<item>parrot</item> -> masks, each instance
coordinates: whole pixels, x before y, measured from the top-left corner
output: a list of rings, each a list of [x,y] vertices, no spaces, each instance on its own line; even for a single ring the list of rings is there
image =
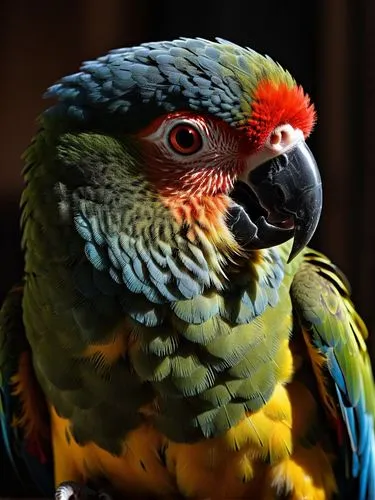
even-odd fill
[[[313,102],[291,73],[267,55],[226,40],[181,37],[171,41],[151,42],[112,50],[97,59],[83,62],[78,72],[63,77],[44,94],[54,102],[39,115],[37,132],[23,156],[24,188],[20,204],[24,269],[22,279],[8,292],[0,312],[0,409],[3,453],[27,488],[36,487],[47,498],[156,498],[291,500],[375,499],[375,385],[367,343],[368,330],[353,302],[348,279],[328,257],[309,247],[323,208],[323,186],[317,163],[306,142],[318,120]]]

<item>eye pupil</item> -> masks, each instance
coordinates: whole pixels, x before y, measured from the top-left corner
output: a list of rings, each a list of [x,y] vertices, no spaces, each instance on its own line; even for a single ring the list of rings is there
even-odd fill
[[[176,153],[187,155],[196,153],[200,149],[202,145],[202,138],[200,132],[194,127],[188,124],[179,124],[174,127],[171,131],[169,137],[169,141],[170,145]]]
[[[190,129],[186,127],[180,127],[180,128],[176,133],[176,140],[180,147],[185,149],[189,149],[193,146],[195,141],[195,137],[193,131]]]

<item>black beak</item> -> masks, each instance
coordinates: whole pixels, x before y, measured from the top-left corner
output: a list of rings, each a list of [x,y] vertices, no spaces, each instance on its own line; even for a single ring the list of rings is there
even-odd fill
[[[236,186],[231,196],[235,202],[230,211],[232,218],[232,229],[235,234],[240,230],[240,239],[244,240],[245,225],[247,227],[247,243],[254,248],[265,248],[281,244],[294,236],[293,246],[288,261],[289,262],[308,244],[316,229],[320,217],[322,206],[322,188],[320,175],[315,159],[305,142],[301,141],[287,151],[250,171],[244,188],[243,182]]]

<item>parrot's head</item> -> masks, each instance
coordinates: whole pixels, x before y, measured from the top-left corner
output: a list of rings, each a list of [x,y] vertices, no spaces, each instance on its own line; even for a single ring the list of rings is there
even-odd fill
[[[44,114],[45,122],[65,124],[57,143],[59,167],[58,189],[64,199],[60,206],[69,205],[81,234],[94,233],[92,216],[99,217],[101,230],[110,239],[112,234],[127,232],[135,245],[139,238],[167,239],[174,252],[172,241],[182,240],[204,245],[208,242],[247,252],[279,245],[294,237],[290,260],[310,241],[317,225],[322,207],[322,194],[320,176],[313,156],[305,142],[314,125],[315,111],[307,96],[287,71],[267,56],[220,39],[216,42],[183,38],[169,42],[147,43],[137,47],[116,50],[94,61],[85,63],[79,73],[64,78],[49,90],[48,95],[60,101]]]

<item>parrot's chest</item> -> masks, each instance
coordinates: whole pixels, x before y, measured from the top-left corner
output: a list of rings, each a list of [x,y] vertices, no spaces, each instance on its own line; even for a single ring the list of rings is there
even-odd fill
[[[295,362],[288,339],[293,325],[289,295],[280,306],[269,308],[252,323],[233,326],[228,332],[228,322],[218,316],[205,324],[206,329],[215,328],[210,341],[200,345],[179,341],[170,325],[182,326],[172,315],[162,329],[136,329],[128,320],[120,321],[107,339],[70,350],[61,344],[46,344],[41,351],[34,350],[36,370],[51,407],[52,436],[55,453],[56,482],[106,479],[115,489],[124,494],[133,492],[166,496],[181,493],[186,496],[200,498],[277,498],[276,492],[285,490],[291,480],[305,484],[305,471],[291,461],[297,452],[303,454],[298,458],[315,464],[309,474],[316,474],[320,481],[331,469],[320,448],[310,446],[307,459],[304,450],[296,451],[295,447],[309,429],[316,404],[308,390],[293,380]],[[184,327],[188,335],[198,334],[201,326],[189,325]],[[54,358],[57,349],[60,354],[59,363],[47,361]],[[66,337],[55,336],[66,343]]]
[[[248,323],[244,321],[230,322],[221,311],[199,324],[181,320],[182,311],[171,310],[161,326],[151,328],[136,324],[127,317],[120,320],[96,341],[84,341],[84,326],[90,327],[89,332],[101,332],[95,318],[75,311],[64,321],[57,321],[55,317],[43,318],[52,333],[48,342],[40,343],[38,339],[38,317],[30,321],[28,335],[33,348],[35,369],[51,408],[56,483],[68,480],[106,479],[117,491],[148,493],[166,496],[179,492],[186,496],[200,498],[261,498],[257,492],[262,491],[263,498],[270,498],[290,480],[279,467],[304,472],[288,463],[295,452],[295,443],[303,439],[310,424],[315,402],[309,398],[308,390],[292,380],[295,364],[289,342],[293,323],[291,301],[285,286],[283,299]],[[319,454],[322,450],[311,447],[311,462],[325,465],[323,469],[330,470]],[[208,307],[213,307],[215,296],[201,298]],[[238,318],[247,313],[242,305],[238,310]],[[325,474],[319,469],[316,474]]]
[[[292,382],[286,387],[279,383],[270,400],[259,412],[247,415],[245,419],[218,438],[202,440],[194,444],[184,444],[173,442],[149,424],[143,424],[128,434],[121,444],[121,450],[117,455],[110,453],[92,442],[82,445],[77,444],[72,434],[69,420],[58,417],[55,411],[51,409],[53,441],[56,450],[55,457],[56,485],[65,480],[84,481],[89,479],[100,484],[103,478],[120,494],[154,495],[174,499],[178,493],[190,498],[209,498],[222,499],[237,498],[256,499],[284,498],[283,493],[294,487],[299,494],[294,498],[329,499],[334,486],[331,464],[318,443],[305,449],[297,444],[308,431],[311,415],[315,410],[315,404],[308,390],[298,383]],[[326,492],[322,488],[322,484],[331,482]],[[298,422],[293,422],[292,414],[298,414]]]
[[[35,353],[35,365],[40,382],[51,404],[59,414],[70,421],[73,435],[80,445],[91,441],[111,453],[118,454],[129,433],[144,425],[153,427],[172,441],[190,444],[219,437],[235,427],[249,414],[255,414],[267,404],[278,386],[288,381],[293,374],[293,361],[289,346],[289,338],[292,327],[291,309],[284,304],[270,309],[250,323],[230,326],[227,321],[218,315],[202,325],[188,324],[175,326],[177,319],[172,314],[164,326],[152,328],[136,326],[127,319],[121,320],[107,337],[98,342],[74,345],[75,339],[70,340],[61,333]],[[209,341],[195,342],[182,337],[176,328],[185,328],[185,333],[191,337],[207,330]],[[54,362],[56,353],[59,352],[59,363]],[[72,344],[70,349],[61,343]],[[291,305],[288,297],[286,305]]]

